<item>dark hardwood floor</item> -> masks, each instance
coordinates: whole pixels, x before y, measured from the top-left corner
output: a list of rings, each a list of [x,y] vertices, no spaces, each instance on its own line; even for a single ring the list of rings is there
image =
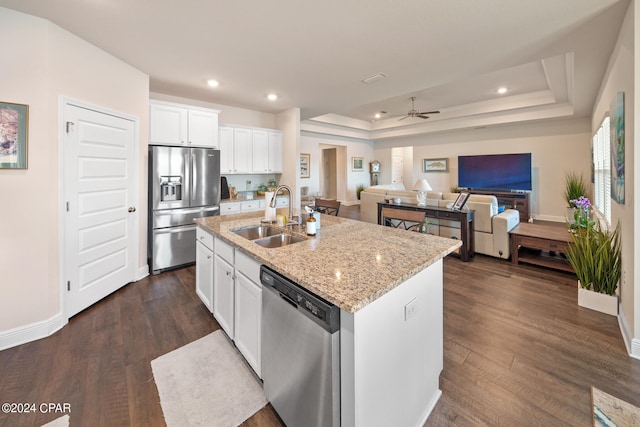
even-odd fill
[[[425,426],[562,426],[591,426],[590,385],[595,386],[640,407],[640,362],[627,356],[616,318],[578,307],[575,277],[570,274],[525,265],[515,266],[508,261],[477,255],[472,262],[465,263],[451,256],[444,261],[444,367],[440,383],[443,394]],[[216,330],[219,326],[194,293],[194,267],[187,267],[132,283],[71,319],[68,325],[50,337],[0,352],[0,402],[70,403],[70,426],[163,426],[164,420],[150,366],[151,360]],[[39,426],[63,414],[0,414],[0,426]],[[281,426],[280,421],[268,405],[246,422],[245,426]],[[359,206],[341,206],[340,216],[359,218]]]

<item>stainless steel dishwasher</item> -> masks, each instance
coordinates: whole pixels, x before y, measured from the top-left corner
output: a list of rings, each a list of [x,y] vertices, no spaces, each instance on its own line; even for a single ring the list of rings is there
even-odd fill
[[[262,369],[264,389],[267,398],[288,427],[309,426],[340,426],[340,349],[339,343],[340,313],[338,307],[307,291],[287,278],[267,267],[262,265],[261,272],[263,312],[262,333]]]

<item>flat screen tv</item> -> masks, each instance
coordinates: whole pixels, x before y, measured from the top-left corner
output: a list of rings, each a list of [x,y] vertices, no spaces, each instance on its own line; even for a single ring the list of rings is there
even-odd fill
[[[485,155],[463,156],[458,156],[458,186],[471,189],[509,190],[528,191],[532,190],[532,182],[531,153],[520,153],[516,154],[507,154]]]

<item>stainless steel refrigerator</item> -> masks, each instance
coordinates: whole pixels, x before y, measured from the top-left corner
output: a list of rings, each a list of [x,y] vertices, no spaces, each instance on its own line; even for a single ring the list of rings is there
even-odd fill
[[[149,146],[149,206],[148,257],[152,274],[157,274],[164,270],[188,264],[194,263],[196,256],[196,226],[192,220],[199,217],[219,215],[220,191],[220,151],[206,148],[189,148],[165,146]]]

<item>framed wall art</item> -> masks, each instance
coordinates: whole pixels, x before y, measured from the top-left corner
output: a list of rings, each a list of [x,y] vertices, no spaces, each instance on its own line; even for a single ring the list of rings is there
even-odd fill
[[[624,92],[618,92],[613,101],[611,107],[610,123],[611,177],[611,198],[620,204],[625,204],[625,127],[624,104]]]
[[[354,171],[359,172],[364,170],[363,166],[364,162],[364,158],[362,157],[352,157],[352,171]]]
[[[0,169],[27,169],[28,141],[28,105],[11,103],[0,102]]]
[[[438,158],[436,159],[423,159],[423,172],[448,172],[448,158]]]
[[[310,154],[306,153],[301,153],[300,156],[300,177],[303,178],[310,178]]]

